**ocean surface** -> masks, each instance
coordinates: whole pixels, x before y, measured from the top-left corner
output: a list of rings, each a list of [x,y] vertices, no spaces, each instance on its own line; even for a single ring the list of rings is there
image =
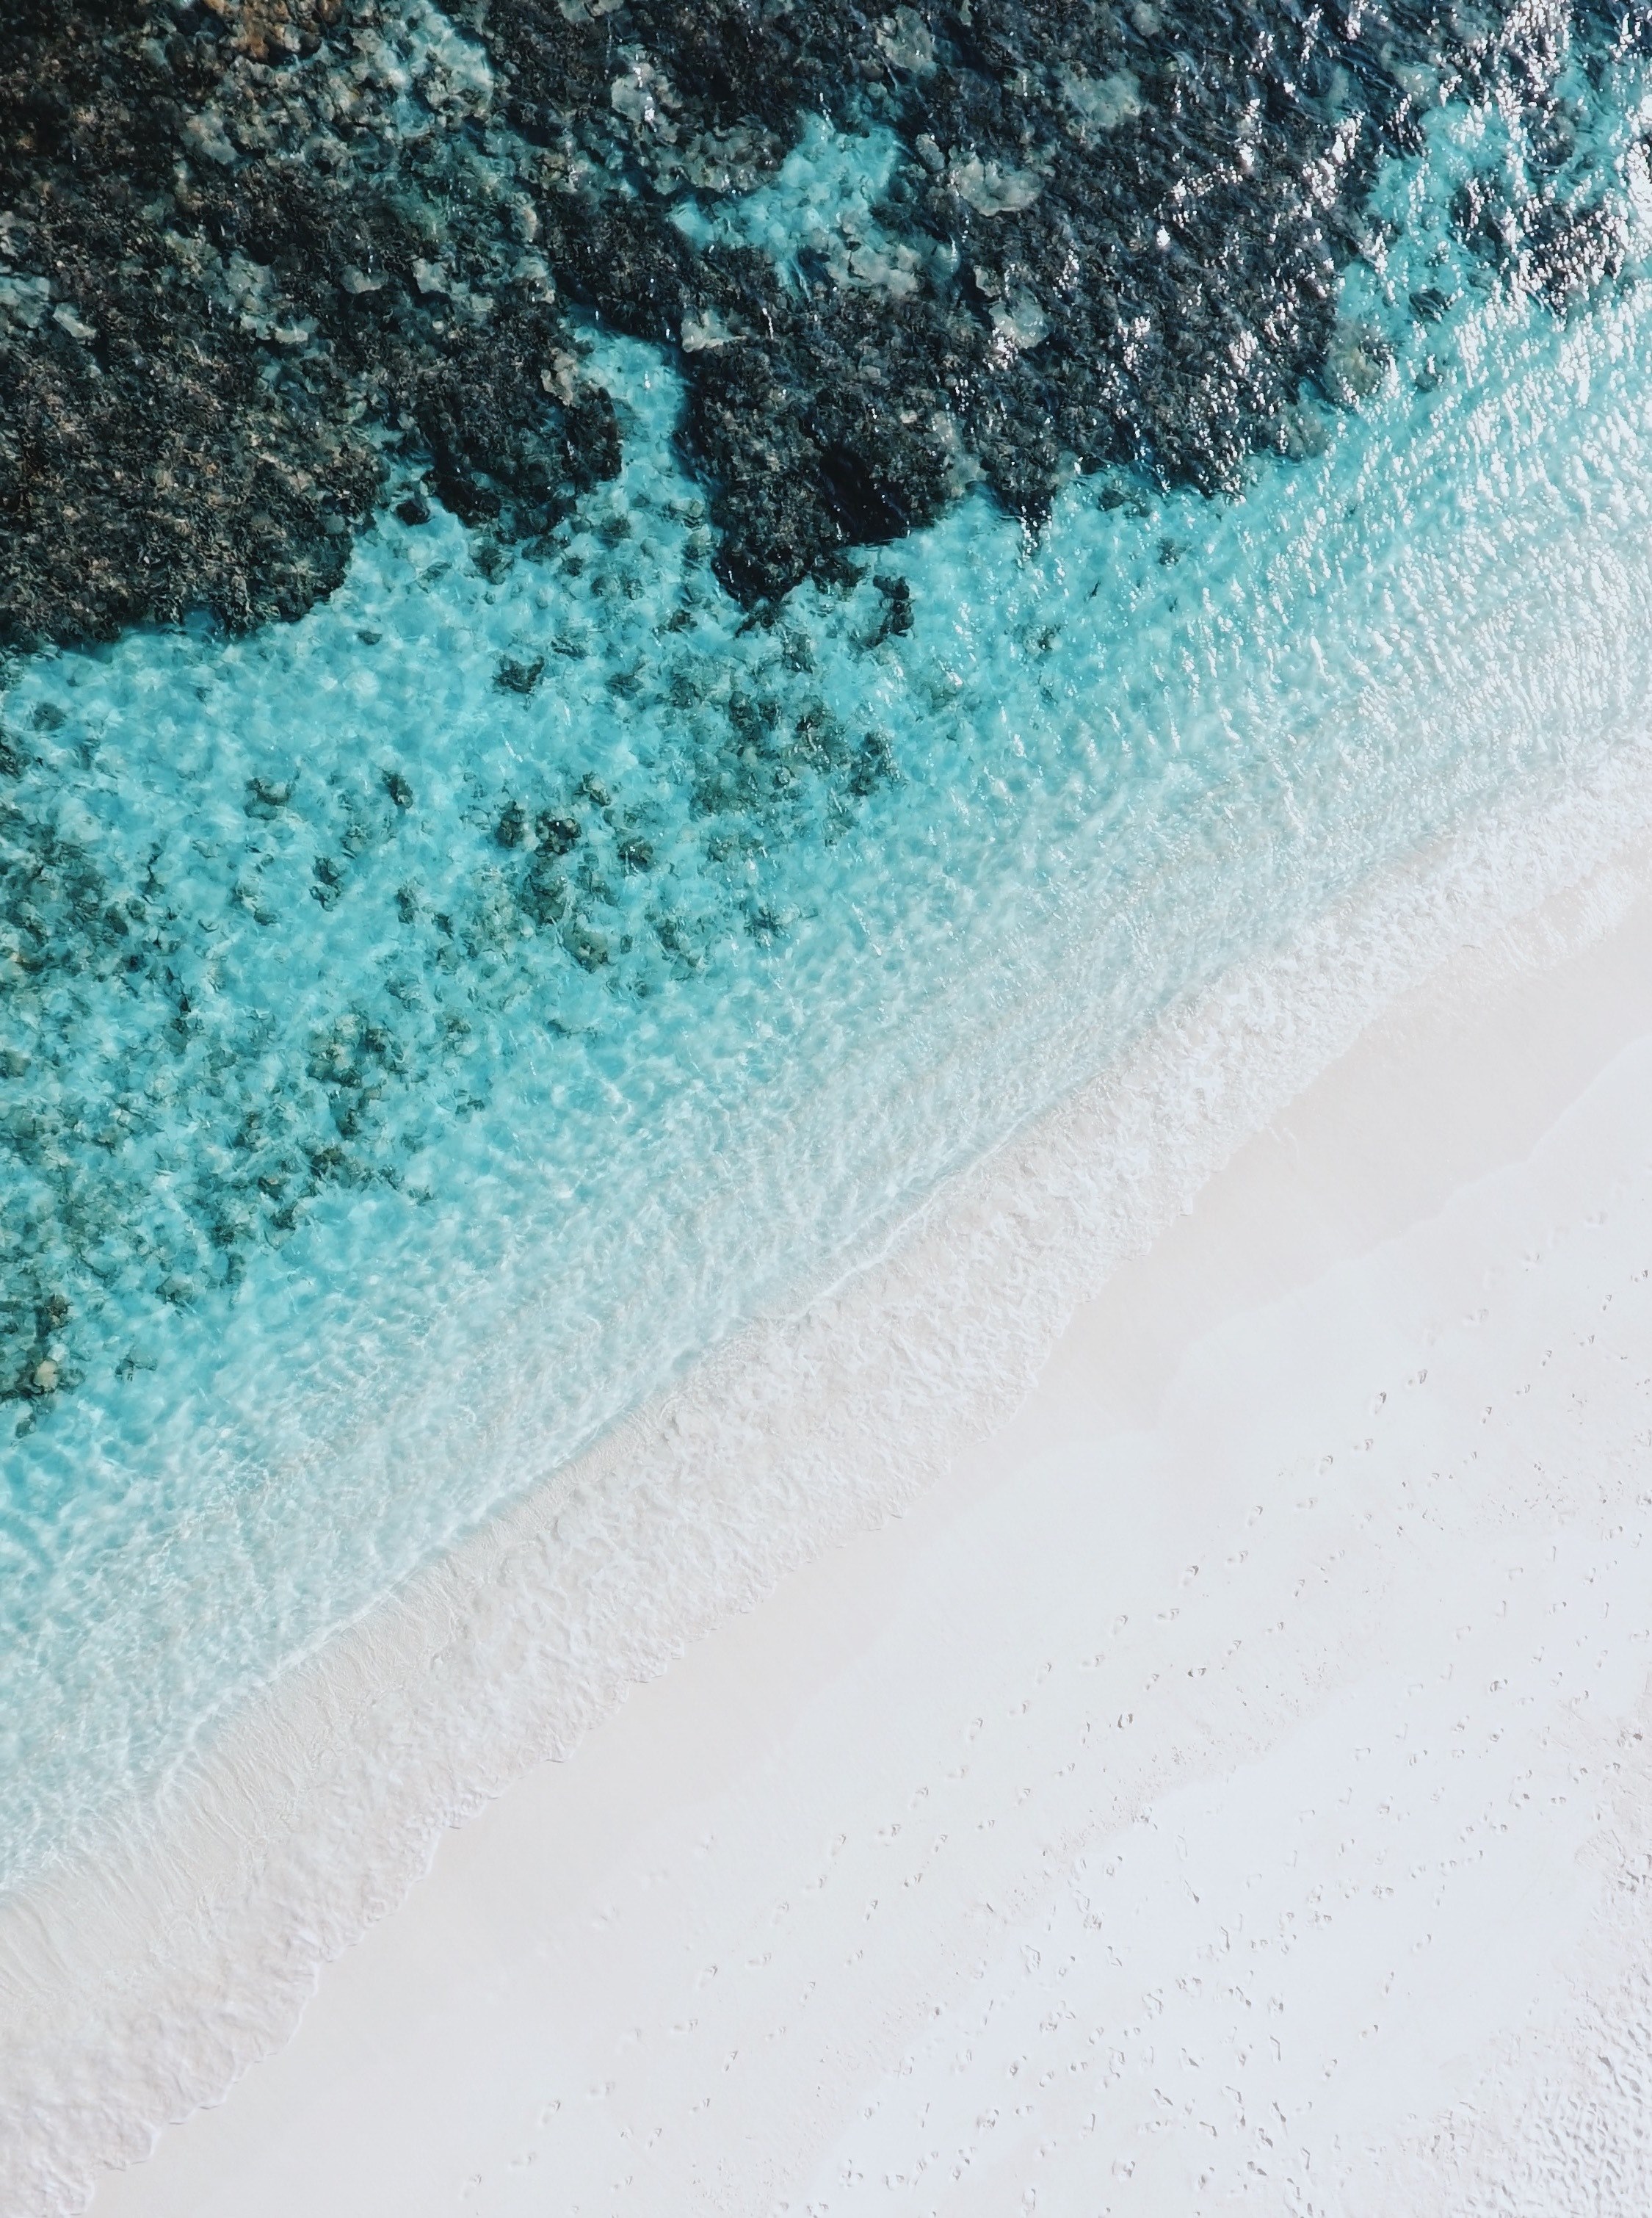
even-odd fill
[[[1125,474],[1074,475],[1036,534],[977,491],[932,526],[856,558],[864,573],[745,610],[715,579],[703,494],[678,457],[681,380],[664,350],[590,326],[585,342],[626,432],[621,475],[585,496],[555,556],[499,555],[442,508],[417,525],[385,509],[334,593],[297,622],[232,638],[207,623],[14,659],[0,704],[0,1214],[9,1396],[0,1406],[0,1885],[19,1894],[108,1839],[263,1689],[736,1334],[860,1267],[937,1184],[1130,1051],[1160,1017],[1324,920],[1370,882],[1510,800],[1563,793],[1577,766],[1645,747],[1652,632],[1652,320],[1641,64],[1576,70],[1576,142],[1562,188],[1611,195],[1626,242],[1616,274],[1562,307],[1497,275],[1452,219],[1463,180],[1523,159],[1517,121],[1458,101],[1430,111],[1420,153],[1387,160],[1375,195],[1387,243],[1343,272],[1347,389],[1302,395],[1296,453],[1258,458],[1235,494],[1165,493]],[[891,143],[818,124],[769,183],[697,224],[774,256],[875,254]]]

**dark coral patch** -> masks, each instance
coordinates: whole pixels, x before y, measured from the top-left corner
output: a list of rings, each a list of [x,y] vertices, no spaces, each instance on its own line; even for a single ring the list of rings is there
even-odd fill
[[[1420,147],[1420,116],[1440,97],[1499,90],[1539,116],[1558,114],[1553,87],[1573,29],[1563,12],[1465,11],[1428,3],[1324,9],[1204,0],[946,0],[881,11],[844,0],[758,9],[743,0],[494,0],[482,28],[516,127],[541,146],[548,250],[567,288],[627,332],[681,346],[689,382],[688,450],[711,486],[723,580],[745,599],[783,593],[804,576],[829,577],[848,546],[885,542],[936,517],[963,481],[981,476],[1011,511],[1036,523],[1073,470],[1123,465],[1164,486],[1232,489],[1253,451],[1298,447],[1297,400],[1306,385],[1342,400],[1358,388],[1340,369],[1335,299],[1339,268],[1380,242],[1364,210],[1379,157]],[[809,113],[895,133],[903,154],[878,215],[897,251],[782,274],[751,251],[691,248],[669,215],[685,198],[707,207],[770,173]],[[1545,207],[1525,250],[1530,283],[1556,306],[1613,266],[1612,223]],[[1586,10],[1594,49],[1641,37],[1640,20],[1609,25]]]
[[[0,639],[97,638],[203,608],[235,629],[300,613],[338,582],[355,530],[379,496],[388,449],[405,446],[428,463],[433,490],[460,513],[512,536],[543,530],[618,462],[611,406],[573,377],[548,387],[566,341],[545,264],[529,245],[537,219],[477,134],[486,97],[430,60],[412,72],[392,44],[387,9],[335,0],[97,0],[72,9],[28,0],[9,10],[0,88]]]
[[[1339,268],[1382,243],[1365,204],[1382,152],[1417,148],[1426,108],[1454,91],[1498,97],[1528,122],[1528,175],[1466,190],[1459,232],[1502,276],[1564,313],[1623,264],[1622,223],[1563,183],[1576,129],[1555,84],[1573,40],[1597,56],[1643,40],[1643,15],[1416,1],[1303,9],[1290,0],[928,0],[878,13],[850,0],[486,0],[449,10],[472,46],[419,43],[393,0],[13,0],[0,87],[0,640],[96,637],[202,607],[235,628],[296,614],[331,588],[397,454],[423,478],[397,512],[416,524],[433,497],[499,545],[542,536],[619,462],[621,429],[608,394],[583,370],[578,315],[673,349],[686,379],[685,453],[707,483],[723,582],[749,603],[843,575],[846,549],[899,539],[978,480],[1033,524],[1073,470],[1123,467],[1166,486],[1232,489],[1253,451],[1300,449],[1299,395],[1358,398],[1369,366],[1335,322]],[[716,210],[772,176],[810,116],[894,134],[899,157],[875,219],[884,244],[777,265],[753,247],[716,243]]]

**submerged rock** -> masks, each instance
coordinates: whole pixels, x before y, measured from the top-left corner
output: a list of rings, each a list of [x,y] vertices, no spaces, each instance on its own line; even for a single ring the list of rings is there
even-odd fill
[[[545,658],[541,655],[525,660],[502,656],[496,672],[495,684],[498,688],[524,697],[532,693],[536,687],[545,666]]]
[[[1379,383],[1387,357],[1336,326],[1338,270],[1379,235],[1362,210],[1381,155],[1420,147],[1420,117],[1452,92],[1488,93],[1547,116],[1569,33],[1564,10],[1467,12],[1430,4],[1324,11],[1205,0],[1121,10],[1100,0],[952,0],[877,14],[844,0],[758,11],[737,0],[620,0],[601,15],[553,0],[493,0],[481,28],[510,121],[541,147],[545,248],[565,291],[625,331],[679,350],[690,393],[685,442],[708,479],[723,582],[748,601],[840,576],[846,548],[888,542],[937,515],[964,484],[982,479],[1009,510],[1036,524],[1071,470],[1122,465],[1163,486],[1234,488],[1251,451],[1300,449],[1298,394],[1315,385],[1350,405]],[[704,212],[774,173],[806,116],[824,113],[843,131],[893,133],[900,152],[875,212],[879,234],[840,254],[801,250],[791,265],[706,233]],[[1593,220],[1565,220],[1531,248],[1523,280],[1555,302],[1614,267],[1612,239]],[[1620,46],[1643,32],[1627,19],[1609,32]]]
[[[457,512],[515,536],[543,530],[618,458],[607,396],[548,393],[541,377],[567,336],[543,279],[523,270],[519,220],[473,134],[488,98],[442,48],[414,40],[402,11],[361,0],[98,0],[73,8],[22,0],[9,10],[0,69],[0,641],[92,639],[203,609],[233,629],[300,614],[340,580],[356,530],[380,497],[386,445],[405,445],[429,462],[434,492]]]
[[[1073,470],[1109,467],[1214,493],[1237,486],[1250,452],[1301,450],[1299,395],[1310,386],[1350,406],[1381,380],[1381,352],[1337,331],[1338,269],[1381,238],[1363,208],[1383,151],[1418,147],[1424,112],[1456,91],[1527,114],[1540,195],[1519,205],[1506,179],[1463,188],[1458,232],[1513,282],[1564,313],[1623,266],[1622,220],[1556,187],[1578,134],[1553,88],[1574,33],[1620,51],[1643,40],[1641,15],[1407,3],[1325,11],[1206,0],[1117,9],[1103,0],[931,0],[878,15],[845,0],[758,10],[744,0],[494,0],[436,11],[387,0],[13,0],[0,90],[0,643],[94,638],[203,609],[232,629],[298,615],[336,585],[399,449],[423,478],[396,513],[418,525],[436,500],[488,536],[479,561],[542,536],[619,465],[621,429],[609,395],[586,375],[570,309],[671,350],[687,382],[684,451],[705,480],[721,579],[748,603],[848,578],[847,550],[898,540],[978,480],[1034,524]],[[743,242],[721,214],[765,183],[818,118],[893,152],[885,178],[836,224],[815,210],[789,244]]]

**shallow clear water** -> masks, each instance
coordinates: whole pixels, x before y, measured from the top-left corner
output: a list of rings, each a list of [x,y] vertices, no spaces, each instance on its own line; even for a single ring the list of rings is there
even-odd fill
[[[1231,503],[1076,480],[1036,542],[982,499],[879,556],[851,592],[798,591],[771,625],[744,616],[714,582],[700,500],[673,459],[677,381],[648,349],[597,338],[598,366],[630,416],[622,479],[588,500],[562,558],[480,570],[457,523],[380,524],[331,604],[249,641],[158,635],[20,666],[3,703],[14,768],[0,784],[14,957],[0,1004],[8,1354],[34,1391],[9,1403],[0,1536],[0,1871],[22,1878],[176,1757],[213,1719],[756,1313],[798,1298],[860,1254],[943,1176],[1123,1050],[1155,1014],[1498,798],[1558,774],[1575,744],[1641,736],[1652,581],[1648,300],[1636,272],[1568,321],[1497,290],[1455,243],[1445,211],[1500,121],[1441,110],[1426,161],[1395,165],[1383,189],[1399,236],[1346,282],[1345,313],[1389,334],[1397,358],[1356,412],[1304,406],[1302,458],[1268,463]],[[729,224],[777,251],[801,228],[876,251],[868,189],[888,150],[820,139]],[[1639,190],[1633,87],[1621,86],[1596,151]],[[1422,331],[1405,304],[1424,284],[1455,302]]]

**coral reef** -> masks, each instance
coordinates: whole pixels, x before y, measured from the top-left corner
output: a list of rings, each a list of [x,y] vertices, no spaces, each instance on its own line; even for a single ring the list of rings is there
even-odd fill
[[[439,496],[462,515],[517,536],[546,528],[585,486],[616,467],[616,435],[607,397],[571,378],[548,390],[562,333],[543,263],[523,246],[535,219],[478,134],[488,88],[443,19],[321,0],[213,0],[212,6],[99,0],[71,9],[27,0],[9,15],[0,106],[0,640],[96,639],[203,608],[234,629],[299,614],[337,583],[352,536],[384,484],[387,449],[410,443],[428,462]]]
[[[234,629],[298,613],[331,589],[392,468],[424,473],[402,513],[432,496],[503,542],[541,537],[616,465],[621,432],[607,393],[583,371],[579,324],[589,318],[672,349],[688,382],[684,449],[708,491],[723,583],[747,602],[841,574],[846,549],[897,539],[977,480],[1034,524],[1071,473],[1118,465],[1166,485],[1232,489],[1254,450],[1302,451],[1303,391],[1348,406],[1385,366],[1336,323],[1338,269],[1383,244],[1366,201],[1381,152],[1416,147],[1426,110],[1453,93],[1511,100],[1538,121],[1549,175],[1492,177],[1465,194],[1461,225],[1496,270],[1564,313],[1623,262],[1622,224],[1558,185],[1574,126],[1553,88],[1577,28],[1564,8],[1243,7],[1222,0],[933,0],[879,15],[848,0],[762,8],[736,0],[458,0],[445,16],[419,0],[15,0],[0,92],[0,641],[92,639],[203,608]],[[846,223],[789,261],[715,233],[715,213],[773,177],[810,117],[892,139],[899,154],[872,223]],[[1583,28],[1596,55],[1640,40],[1643,19],[1593,9]]]

